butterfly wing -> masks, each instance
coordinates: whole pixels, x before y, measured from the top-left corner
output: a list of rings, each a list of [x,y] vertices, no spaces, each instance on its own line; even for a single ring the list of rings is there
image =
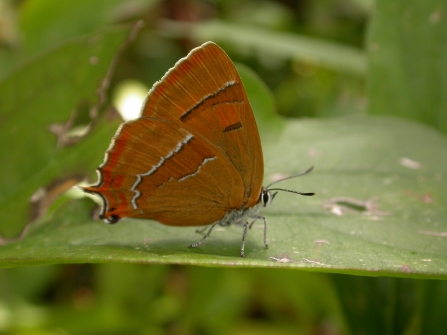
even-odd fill
[[[187,57],[179,61],[151,90],[146,98],[141,117],[136,120],[124,123],[117,132],[106,154],[105,162],[98,168],[99,180],[97,184],[83,189],[87,192],[99,194],[103,200],[102,218],[114,223],[123,217],[155,219],[164,224],[184,226],[205,225],[218,221],[231,210],[252,207],[258,202],[262,187],[263,171],[263,161],[262,150],[255,120],[241,80],[233,64],[225,52],[211,41],[192,51]]]
[[[227,157],[243,178],[244,188],[244,202],[243,207],[250,207],[257,203],[262,189],[263,173],[263,157],[261,143],[254,116],[241,80],[232,61],[222,49],[212,42],[208,42],[195,49],[185,58],[180,60],[151,90],[148,95],[142,112],[143,116],[154,117],[168,119],[178,122],[192,133],[207,140]]]

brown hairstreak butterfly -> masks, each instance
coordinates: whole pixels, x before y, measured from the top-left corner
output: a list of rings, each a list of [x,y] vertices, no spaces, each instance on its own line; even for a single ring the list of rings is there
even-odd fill
[[[241,256],[245,256],[244,249],[247,232],[255,220],[262,219],[264,223],[264,243],[266,247],[266,218],[259,214],[261,209],[271,203],[276,194],[270,191],[286,191],[308,196],[313,194],[269,187],[277,182],[262,188],[264,169],[262,149],[255,119],[242,82],[233,63],[224,51],[214,43],[208,42],[191,51],[188,56],[177,62],[149,92],[144,103],[140,117],[132,121],[124,122],[119,128],[106,152],[104,161],[97,170],[99,178],[95,185],[81,188],[86,192],[99,195],[103,201],[100,217],[108,223],[115,223],[125,217],[156,220],[163,224],[173,226],[210,226],[202,239],[188,247],[198,247],[217,225],[225,226],[235,224],[243,227]],[[310,172],[311,168],[299,175]]]

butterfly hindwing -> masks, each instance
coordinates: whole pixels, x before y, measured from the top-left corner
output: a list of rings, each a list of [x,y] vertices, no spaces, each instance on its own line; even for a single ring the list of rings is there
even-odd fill
[[[140,119],[124,123],[120,128],[106,153],[106,160],[98,170],[101,177],[97,185],[85,188],[87,192],[100,194],[104,201],[102,216],[111,222],[123,217],[130,217],[154,219],[169,225],[201,225],[216,221],[221,218],[230,207],[242,202],[243,192],[242,180],[233,167],[221,153],[214,153],[212,146],[170,121],[142,117]],[[191,211],[202,210],[203,214],[195,217],[187,216]],[[228,183],[221,184],[219,178],[224,178]],[[215,220],[206,222],[209,219]]]

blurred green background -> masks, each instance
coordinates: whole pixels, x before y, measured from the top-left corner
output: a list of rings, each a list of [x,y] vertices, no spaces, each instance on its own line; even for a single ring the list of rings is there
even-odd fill
[[[444,142],[447,129],[447,7],[445,0],[318,0],[242,0],[195,1],[191,0],[85,0],[69,1],[47,0],[0,0],[0,126],[3,166],[1,170],[2,199],[6,199],[14,176],[20,179],[26,169],[39,171],[39,175],[30,177],[25,184],[10,189],[29,188],[30,194],[68,169],[74,173],[60,186],[64,190],[93,172],[107,144],[102,139],[111,137],[120,121],[114,112],[115,97],[127,83],[136,81],[149,87],[192,48],[208,40],[213,40],[224,48],[233,60],[254,70],[273,94],[277,113],[291,120],[295,118],[331,119],[369,115],[391,115],[423,124]],[[447,334],[447,286],[444,280],[385,277],[371,277],[290,269],[221,266],[209,267],[186,265],[187,261],[172,261],[167,264],[139,264],[120,263],[18,266],[26,257],[17,262],[8,255],[0,272],[0,334],[380,334]],[[0,248],[6,248],[12,236],[18,236],[30,214],[12,201],[3,203]],[[70,147],[75,140],[64,132],[90,121],[100,135],[81,145],[82,157],[55,153],[46,146]],[[10,144],[13,134],[31,134],[49,123],[54,122],[51,136]],[[272,119],[259,125],[263,140],[269,139],[270,133],[280,132],[280,121]],[[50,109],[23,121],[24,111],[46,105]],[[52,263],[50,253],[39,260],[33,264]],[[90,263],[87,254],[79,257],[73,263]],[[32,218],[41,217],[43,209],[33,207]],[[439,264],[437,275],[445,279],[445,268]],[[62,80],[71,84],[68,94],[61,85]],[[56,210],[64,198],[57,198],[51,210]],[[16,156],[24,162],[19,166],[12,164]],[[438,243],[445,243],[446,235],[439,235]],[[87,59],[94,71],[82,66]],[[441,152],[440,163],[445,161],[447,152]],[[445,262],[446,249],[438,254]],[[89,57],[91,49],[101,58]],[[57,183],[50,189],[58,196]],[[429,142],[421,146],[432,151]],[[30,143],[41,149],[30,150]],[[54,66],[59,72],[46,71]]]

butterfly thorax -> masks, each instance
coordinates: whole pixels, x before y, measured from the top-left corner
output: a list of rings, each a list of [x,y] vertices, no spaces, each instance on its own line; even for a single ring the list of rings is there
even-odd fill
[[[222,226],[228,226],[232,224],[242,226],[246,224],[250,220],[254,221],[261,218],[260,213],[262,208],[270,205],[273,199],[275,194],[272,195],[267,189],[263,188],[259,197],[258,202],[254,206],[250,207],[230,210],[222,219],[218,221],[218,224]]]

